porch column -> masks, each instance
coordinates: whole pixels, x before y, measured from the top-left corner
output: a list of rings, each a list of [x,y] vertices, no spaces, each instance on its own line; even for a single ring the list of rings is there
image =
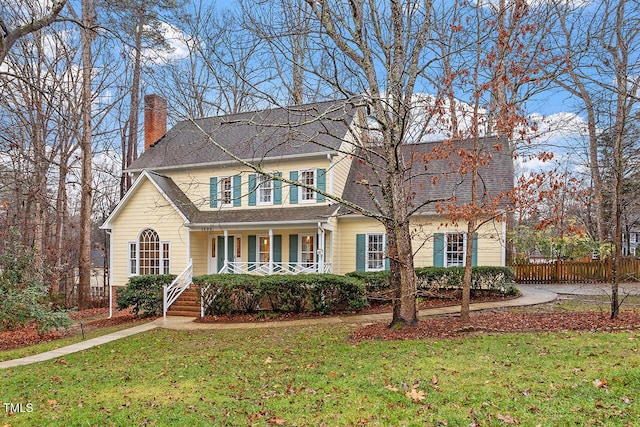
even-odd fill
[[[228,273],[228,230],[224,229],[224,258],[223,269],[225,273]]]
[[[273,229],[270,228],[268,233],[269,237],[269,266],[268,270],[270,275],[273,274]]]
[[[317,230],[318,238],[317,248],[318,262],[318,273],[324,273],[325,256],[324,251],[325,243],[325,239],[324,230],[321,223],[318,221],[318,232]]]

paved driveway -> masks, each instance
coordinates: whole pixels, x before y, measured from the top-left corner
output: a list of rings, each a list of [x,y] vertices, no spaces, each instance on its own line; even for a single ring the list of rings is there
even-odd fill
[[[607,283],[603,283],[601,284],[560,284],[538,285],[527,285],[534,288],[546,290],[560,294],[589,295],[611,295],[611,285]],[[630,295],[640,295],[640,283],[621,283],[619,286],[619,296]]]

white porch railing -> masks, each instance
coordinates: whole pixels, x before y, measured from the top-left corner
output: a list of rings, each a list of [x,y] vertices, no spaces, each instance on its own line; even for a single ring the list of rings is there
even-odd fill
[[[218,273],[245,274],[265,275],[276,274],[288,274],[293,275],[298,274],[319,273],[330,273],[332,270],[332,263],[323,263],[325,268],[321,269],[319,263],[298,263],[278,262],[268,263],[246,262],[229,262],[228,260]]]
[[[193,275],[193,264],[191,259],[186,269],[176,277],[172,283],[163,287],[163,317],[165,317],[168,309],[191,284]]]

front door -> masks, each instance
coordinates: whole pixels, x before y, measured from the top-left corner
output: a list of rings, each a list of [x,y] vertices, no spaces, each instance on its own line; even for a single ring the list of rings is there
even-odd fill
[[[241,264],[242,260],[241,255],[241,236],[227,236],[227,261],[232,264],[228,265],[227,273],[240,273],[242,268]],[[223,271],[225,264],[225,251],[224,236],[218,236],[213,238],[212,245],[216,245],[216,272],[218,273]]]

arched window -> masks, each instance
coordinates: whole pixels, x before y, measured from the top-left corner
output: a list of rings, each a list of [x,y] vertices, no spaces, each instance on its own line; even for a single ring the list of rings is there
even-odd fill
[[[161,258],[160,249],[160,242],[158,234],[153,229],[146,229],[140,234],[139,241],[139,274],[143,275],[156,274],[160,274],[160,262]]]
[[[157,232],[152,229],[148,228],[141,231],[137,242],[129,242],[129,275],[148,275],[169,274],[170,259],[169,242],[161,241]]]

